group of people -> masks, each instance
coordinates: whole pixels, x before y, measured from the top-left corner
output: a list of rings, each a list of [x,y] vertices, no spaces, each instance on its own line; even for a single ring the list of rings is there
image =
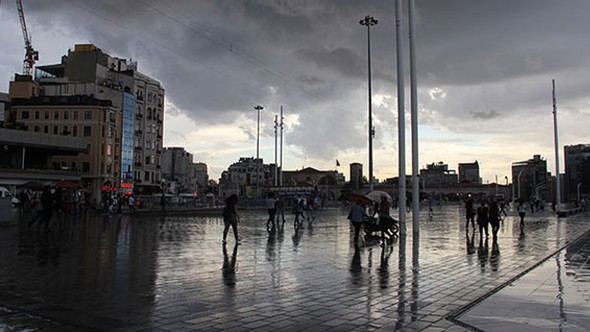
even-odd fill
[[[353,202],[348,217],[354,228],[354,243],[357,247],[359,243],[359,237],[361,229],[365,221],[374,220],[380,232],[381,243],[384,245],[387,239],[394,235],[390,233],[391,224],[395,222],[390,215],[391,204],[386,196],[382,196],[380,202],[376,203],[373,209],[374,212],[372,216],[367,215],[366,205],[359,201]],[[379,218],[375,218],[378,213]],[[369,227],[368,224],[364,227]]]
[[[227,244],[227,237],[230,227],[233,231],[236,244],[240,244],[240,238],[238,234],[238,225],[240,218],[240,214],[238,208],[238,197],[236,194],[232,194],[226,199],[224,208],[222,213],[224,222],[224,226],[222,242],[223,244]],[[266,206],[268,213],[268,217],[266,226],[269,231],[273,229],[281,220],[284,225],[285,220],[285,216],[284,212],[285,208],[284,201],[276,196],[276,194],[271,192],[267,195]],[[293,210],[296,224],[307,217],[304,216],[304,211],[308,211],[307,219],[310,223],[316,218],[313,212],[315,208],[315,201],[312,197],[310,201],[303,198],[295,199]]]

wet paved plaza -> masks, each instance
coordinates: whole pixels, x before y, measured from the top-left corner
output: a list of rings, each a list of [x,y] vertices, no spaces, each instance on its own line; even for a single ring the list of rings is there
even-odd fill
[[[527,215],[525,236],[521,236],[516,218],[509,214],[501,225],[498,241],[480,239],[479,232],[465,231],[463,206],[449,205],[436,209],[431,219],[425,210],[421,218],[420,237],[414,238],[409,214],[407,236],[398,238],[391,247],[381,247],[377,241],[367,241],[355,250],[346,209],[331,208],[317,212],[313,223],[295,231],[292,216],[288,215],[284,227],[267,232],[265,211],[242,211],[241,245],[235,247],[232,236],[225,247],[221,242],[223,223],[220,217],[160,216],[113,216],[89,215],[56,217],[50,234],[20,226],[0,227],[0,330],[17,331],[344,331],[391,331],[397,329],[438,331],[489,330],[590,329],[590,268],[588,264],[590,219],[586,213],[559,219],[547,212]],[[545,311],[541,322],[532,305]]]

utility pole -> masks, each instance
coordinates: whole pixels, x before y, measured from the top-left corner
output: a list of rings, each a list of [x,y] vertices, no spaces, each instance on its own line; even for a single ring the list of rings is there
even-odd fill
[[[409,32],[410,64],[410,88],[411,110],[412,160],[412,199],[413,221],[413,234],[418,235],[419,231],[420,202],[419,197],[419,151],[418,128],[418,111],[416,66],[415,43],[415,38],[414,34],[415,26],[414,20],[415,2],[414,0],[408,0]]]
[[[281,104],[280,111],[280,167],[279,177],[280,179],[279,184],[282,188],[283,184],[283,136],[284,122],[283,111],[283,107]]]
[[[253,108],[257,111],[257,131],[256,152],[256,159],[255,163],[256,167],[256,195],[258,198],[259,194],[259,143],[260,123],[260,111],[263,110],[263,106],[258,105]]]
[[[377,24],[378,20],[375,19],[371,16],[366,15],[365,18],[359,21],[360,24],[367,27],[367,41],[368,45],[367,49],[368,59],[368,131],[369,145],[368,149],[369,179],[369,190],[373,192],[373,141],[374,131],[372,123],[372,97],[371,74],[371,62],[370,31],[370,27]]]
[[[275,159],[274,178],[274,186],[276,187],[278,184],[278,169],[277,150],[277,139],[278,119],[278,115],[275,114],[274,126],[275,144]]]
[[[556,95],[555,82],[555,78],[552,81],[552,92],[553,108],[554,130],[555,154],[556,181],[556,212],[560,212],[560,208],[561,196],[560,192],[561,188],[560,181],[559,155],[558,129],[557,116]]]
[[[401,0],[395,0],[395,14],[397,61],[397,84],[398,106],[398,171],[399,181],[398,179],[399,212],[400,234],[405,235],[407,231],[406,228],[406,168],[405,164],[406,160],[405,145],[405,93],[404,89],[405,85],[404,79],[403,58],[403,47],[401,27],[402,7]]]

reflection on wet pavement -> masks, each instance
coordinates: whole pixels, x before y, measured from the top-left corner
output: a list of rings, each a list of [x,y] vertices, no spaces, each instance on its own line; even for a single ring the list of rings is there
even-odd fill
[[[522,277],[509,284],[458,318],[462,322],[485,331],[539,331],[543,330],[554,331],[587,331],[590,327],[590,232],[582,238],[533,269]]]
[[[410,213],[407,236],[398,237],[392,246],[381,247],[378,242],[368,238],[358,249],[353,245],[346,209],[335,208],[318,211],[314,223],[294,228],[291,217],[285,224],[266,230],[266,211],[243,211],[239,232],[242,238],[241,245],[235,246],[232,238],[226,246],[221,243],[223,223],[220,217],[160,216],[146,217],[86,215],[55,217],[51,233],[46,233],[22,226],[2,228],[0,232],[0,260],[4,266],[0,271],[0,306],[14,311],[0,311],[0,328],[20,326],[31,331],[60,331],[65,330],[124,331],[159,330],[181,331],[256,330],[378,330],[389,331],[398,328],[453,330],[456,326],[445,318],[497,288],[575,239],[590,228],[590,220],[583,216],[575,216],[561,222],[548,214],[531,215],[524,236],[511,215],[501,223],[498,239],[481,237],[479,232],[465,231],[462,206],[449,205],[437,208],[432,218],[424,210],[419,237],[413,235]]]

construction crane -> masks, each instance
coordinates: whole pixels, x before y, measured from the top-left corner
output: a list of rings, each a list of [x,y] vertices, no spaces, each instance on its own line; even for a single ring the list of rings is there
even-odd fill
[[[35,62],[39,59],[39,52],[33,49],[30,36],[27,30],[26,24],[22,2],[21,0],[16,0],[17,7],[21,26],[24,39],[26,53],[23,65],[23,74],[32,76]]]

